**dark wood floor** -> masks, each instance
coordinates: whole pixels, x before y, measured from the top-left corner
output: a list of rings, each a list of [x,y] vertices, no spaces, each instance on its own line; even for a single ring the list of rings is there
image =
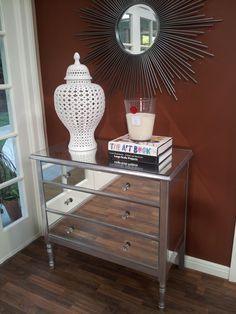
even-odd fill
[[[56,264],[55,270],[48,270],[47,257],[44,246],[43,239],[39,239],[30,245],[0,267],[0,313],[55,313],[59,314],[70,313],[84,314],[89,313],[97,314],[102,313],[107,314],[111,313],[130,314],[151,314],[160,312],[157,307],[158,303],[158,284],[153,278],[117,265],[94,258],[60,246],[55,246]],[[236,285],[215,277],[188,270],[180,270],[174,266],[169,274],[165,313],[210,313],[215,314],[236,313]]]

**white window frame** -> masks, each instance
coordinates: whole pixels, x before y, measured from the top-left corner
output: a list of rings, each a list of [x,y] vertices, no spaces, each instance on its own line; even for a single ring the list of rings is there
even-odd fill
[[[13,89],[12,97],[15,104],[17,101],[16,110],[16,120],[21,122],[15,124],[17,136],[21,144],[18,148],[21,159],[21,163],[20,168],[23,168],[25,190],[31,196],[26,202],[26,206],[29,210],[30,218],[23,217],[20,222],[16,221],[3,229],[3,239],[9,231],[8,241],[2,242],[4,247],[1,246],[0,264],[5,260],[16,253],[31,242],[41,234],[41,212],[38,191],[36,170],[34,162],[30,160],[30,154],[34,152],[45,148],[46,144],[46,138],[44,128],[44,121],[40,69],[38,59],[37,39],[35,33],[34,2],[31,0],[0,0],[1,7],[4,14],[4,19],[6,27],[6,59],[10,57],[8,65],[9,69],[9,73],[14,73],[10,79]],[[28,224],[30,220],[30,228],[24,229],[24,224]],[[14,246],[11,244],[14,238]],[[21,222],[22,227],[19,226]]]

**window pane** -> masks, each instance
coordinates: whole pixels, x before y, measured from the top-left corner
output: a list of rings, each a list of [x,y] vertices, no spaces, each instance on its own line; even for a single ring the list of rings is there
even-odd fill
[[[0,9],[0,31],[3,31],[2,24],[2,16],[1,7]]]
[[[12,131],[12,125],[9,113],[9,92],[5,90],[0,90],[0,135],[4,135]]]
[[[10,139],[0,141],[0,183],[2,183],[17,177],[18,173],[16,164],[15,151],[15,138],[8,138]]]
[[[141,38],[140,42],[141,40],[141,45],[150,46],[150,23],[151,21],[147,19],[143,18],[140,18],[140,30]]]
[[[7,76],[6,65],[5,52],[4,45],[4,41],[3,37],[0,37],[0,84],[7,84],[8,80]]]
[[[131,43],[131,15],[129,14],[124,14],[122,17],[121,21],[119,23],[119,36],[122,43],[125,44]]]
[[[152,37],[153,35],[153,41],[154,41],[158,34],[158,25],[156,21],[153,21],[153,32]]]
[[[4,227],[17,220],[22,217],[21,203],[20,200],[19,186],[17,182],[13,184],[0,190],[0,206],[1,218],[3,227]]]

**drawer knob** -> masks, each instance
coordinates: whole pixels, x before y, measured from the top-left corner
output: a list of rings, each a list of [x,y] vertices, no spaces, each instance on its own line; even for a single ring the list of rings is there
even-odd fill
[[[126,242],[123,246],[123,248],[122,246],[123,251],[128,251],[129,247],[131,246],[130,242]]]
[[[65,231],[67,235],[71,234],[75,229],[75,227],[73,226],[69,226],[65,228]]]
[[[64,204],[67,205],[68,205],[73,202],[73,198],[67,198],[69,199],[65,200]]]
[[[67,173],[63,174],[63,176],[65,179],[69,179],[67,178],[71,177],[71,173],[70,172],[66,172]]]
[[[130,212],[129,211],[125,211],[125,213],[120,217],[124,220],[128,219],[129,215],[130,217]]]
[[[122,189],[123,191],[127,191],[130,187],[131,186],[129,182],[125,183],[123,186],[122,184]]]

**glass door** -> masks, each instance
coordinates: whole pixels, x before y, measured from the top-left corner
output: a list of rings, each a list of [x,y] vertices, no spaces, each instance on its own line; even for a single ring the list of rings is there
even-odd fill
[[[34,83],[38,81],[38,74],[36,70],[32,71],[33,65],[37,64],[36,60],[32,9],[30,0],[0,0],[0,118],[0,249],[0,263],[28,244],[39,235],[39,227],[37,217],[37,200],[35,197],[35,185],[34,174],[29,156],[31,152],[37,149],[37,137],[44,137],[43,133],[38,135],[39,126],[38,122],[32,120],[36,116],[40,117],[41,112],[35,113],[35,94],[40,94],[38,85]]]
[[[26,214],[25,205],[22,203],[24,198],[22,169],[20,169],[20,158],[17,147],[18,145],[18,136],[13,114],[14,108],[14,103],[12,97],[12,86],[9,82],[8,70],[6,62],[5,50],[5,37],[6,35],[3,29],[1,29],[0,34],[0,201],[1,223],[3,229],[24,216]],[[2,19],[0,24],[2,28]]]

